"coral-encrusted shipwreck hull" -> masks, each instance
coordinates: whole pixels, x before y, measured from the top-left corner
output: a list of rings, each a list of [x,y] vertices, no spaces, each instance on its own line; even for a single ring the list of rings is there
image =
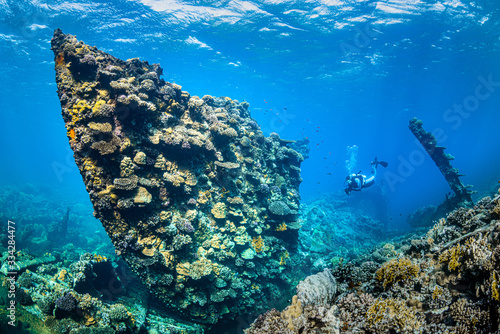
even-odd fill
[[[162,68],[137,59],[122,61],[57,30],[52,40],[59,97],[70,144],[95,210],[95,214],[102,222],[116,249],[149,288],[166,304],[186,317],[202,323],[215,323],[223,316],[231,317],[266,305],[276,292],[296,246],[299,224],[296,216],[299,204],[300,164],[303,158],[275,134],[265,138],[256,122],[249,117],[248,104],[225,98],[191,96],[179,86],[160,79]]]

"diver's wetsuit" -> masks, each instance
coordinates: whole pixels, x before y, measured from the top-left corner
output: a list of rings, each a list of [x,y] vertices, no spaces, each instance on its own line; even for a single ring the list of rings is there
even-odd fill
[[[360,174],[352,174],[348,177],[351,182],[345,189],[346,193],[349,194],[351,190],[352,191],[361,191],[361,189],[369,187],[375,184],[376,172],[376,165],[372,165],[372,174],[371,176],[367,178],[366,175]]]

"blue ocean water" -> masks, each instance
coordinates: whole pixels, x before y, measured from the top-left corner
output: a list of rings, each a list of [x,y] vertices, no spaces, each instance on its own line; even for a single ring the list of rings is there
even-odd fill
[[[406,228],[406,216],[422,206],[440,203],[450,189],[432,160],[427,156],[408,129],[408,121],[415,116],[422,119],[426,130],[435,132],[441,144],[456,158],[452,163],[465,175],[462,180],[483,195],[494,189],[499,177],[500,149],[497,130],[500,123],[500,52],[499,27],[500,5],[494,0],[478,2],[397,0],[387,1],[342,1],[338,0],[294,1],[267,0],[259,1],[162,1],[158,0],[104,1],[0,1],[0,50],[1,54],[0,111],[0,141],[3,147],[0,171],[2,185],[43,184],[57,190],[69,201],[88,202],[88,196],[69,148],[55,85],[53,55],[50,49],[50,39],[56,27],[122,59],[137,57],[163,66],[165,80],[178,83],[192,95],[226,96],[249,102],[252,114],[266,134],[277,131],[283,139],[310,139],[310,157],[302,165],[301,197],[305,200],[330,192],[341,192],[346,174],[347,146],[357,145],[357,169],[369,174],[371,160],[376,157],[389,163],[387,169],[379,168],[376,185],[388,202],[392,226]]]

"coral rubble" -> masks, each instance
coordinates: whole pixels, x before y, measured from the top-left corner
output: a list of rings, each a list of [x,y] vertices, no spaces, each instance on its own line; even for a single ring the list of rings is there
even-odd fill
[[[274,287],[285,281],[284,273],[294,259],[300,225],[297,220],[299,202],[300,166],[303,156],[288,146],[292,141],[284,140],[274,133],[266,139],[255,121],[250,118],[249,105],[226,97],[192,96],[178,85],[161,80],[162,68],[136,58],[123,61],[56,30],[52,41],[58,91],[69,141],[95,211],[95,216],[100,219],[116,249],[152,292],[168,306],[183,316],[199,323],[214,324],[224,317],[230,318],[265,305],[276,295]]]

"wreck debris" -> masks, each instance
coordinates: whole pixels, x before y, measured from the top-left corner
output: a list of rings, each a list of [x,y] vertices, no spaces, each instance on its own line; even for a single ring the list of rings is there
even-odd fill
[[[292,261],[282,259],[295,256],[300,224],[296,221],[299,203],[300,165],[304,158],[276,134],[266,139],[256,122],[250,117],[249,104],[224,97],[192,96],[179,85],[163,81],[161,67],[136,58],[123,61],[84,43],[58,29],[52,38],[58,93],[70,145],[95,211],[119,254],[139,276],[145,285],[176,313],[199,323],[210,324],[267,306],[277,285],[288,284],[283,273]],[[262,250],[250,258],[247,253],[255,239],[262,239]],[[277,202],[284,214],[276,215]],[[276,233],[283,224],[290,228]]]

